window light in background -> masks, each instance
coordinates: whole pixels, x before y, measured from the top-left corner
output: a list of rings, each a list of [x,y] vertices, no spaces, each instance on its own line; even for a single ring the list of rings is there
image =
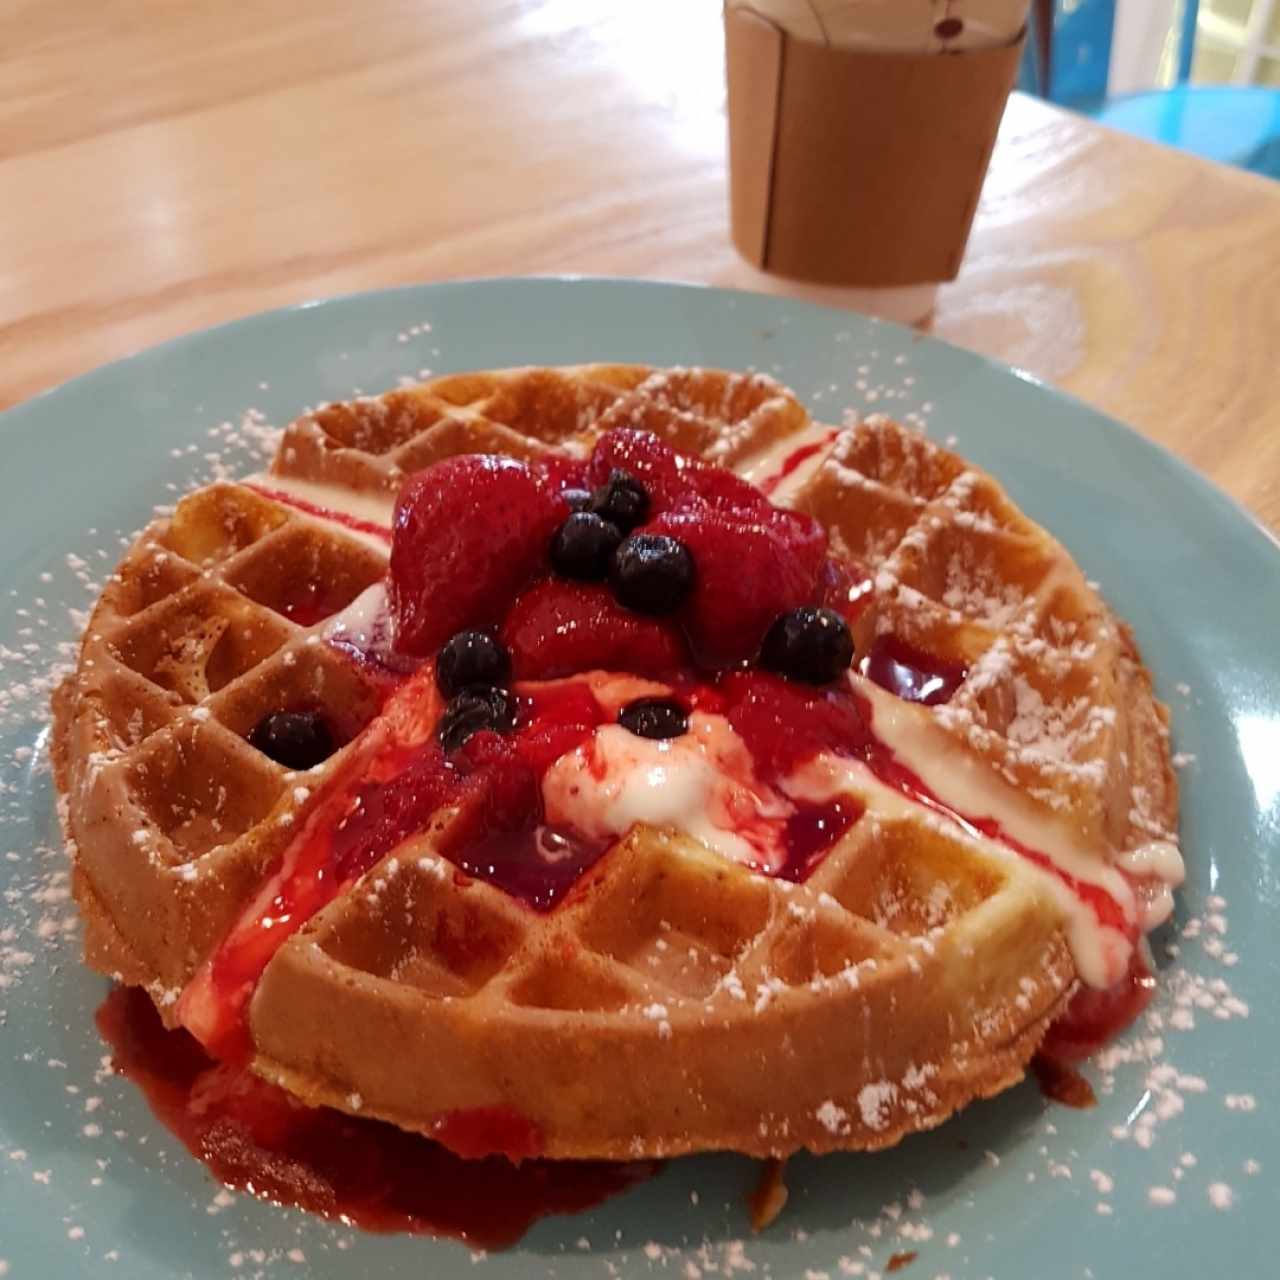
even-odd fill
[[[1032,7],[1032,37],[1022,87],[1094,116],[1110,126],[1257,172],[1280,178],[1280,87],[1280,56],[1280,0],[1067,0],[1036,0]]]

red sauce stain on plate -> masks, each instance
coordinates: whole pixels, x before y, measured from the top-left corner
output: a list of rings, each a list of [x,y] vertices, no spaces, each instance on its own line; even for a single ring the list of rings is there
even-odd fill
[[[378,1121],[307,1106],[241,1067],[216,1063],[185,1030],[166,1030],[147,995],[139,989],[115,988],[96,1013],[97,1027],[111,1050],[114,1069],[140,1087],[158,1118],[225,1185],[282,1206],[295,1206],[372,1231],[452,1236],[487,1250],[512,1245],[541,1217],[583,1211],[655,1174],[659,1162],[615,1163],[502,1158],[463,1159],[437,1142]],[[512,1132],[512,1119],[487,1114],[481,1118],[487,1137],[495,1127]],[[465,1121],[455,1112],[446,1128],[459,1138]],[[516,1146],[529,1149],[523,1130]]]
[[[1061,1017],[1051,1025],[1041,1046],[1040,1055],[1061,1064],[1084,1060],[1103,1047],[1132,1024],[1149,1004],[1155,992],[1156,982],[1139,949],[1135,948],[1128,973],[1114,986],[1104,991],[1081,986]]]

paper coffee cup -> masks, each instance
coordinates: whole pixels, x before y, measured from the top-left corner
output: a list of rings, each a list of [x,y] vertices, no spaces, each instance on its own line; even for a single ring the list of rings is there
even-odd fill
[[[1004,106],[1019,66],[1028,0],[827,0],[727,0],[725,16],[730,141],[730,197],[733,240],[744,258],[767,271],[806,281],[868,289],[916,288],[952,279],[958,271]]]

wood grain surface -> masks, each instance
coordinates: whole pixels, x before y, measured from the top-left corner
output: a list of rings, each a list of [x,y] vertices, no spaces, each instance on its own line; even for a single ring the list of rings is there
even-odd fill
[[[470,275],[577,272],[689,280],[831,300],[828,292],[762,276],[734,255],[727,230],[720,0],[320,0],[0,0],[0,409],[117,356],[216,322],[333,292]],[[961,277],[940,292],[932,332],[1031,370],[1136,426],[1194,463],[1276,529],[1280,529],[1280,185],[1121,136],[1021,96],[1010,102]]]

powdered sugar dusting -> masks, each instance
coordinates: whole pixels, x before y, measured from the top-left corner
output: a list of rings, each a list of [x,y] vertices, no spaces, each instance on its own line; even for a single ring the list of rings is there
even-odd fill
[[[857,1099],[863,1122],[870,1130],[881,1129],[887,1125],[890,1117],[890,1109],[898,1095],[898,1085],[888,1081],[865,1085],[860,1091]]]
[[[1207,1189],[1208,1198],[1213,1207],[1219,1210],[1227,1210],[1233,1207],[1235,1199],[1234,1192],[1230,1186],[1221,1182],[1213,1182]]]
[[[816,1117],[826,1130],[834,1135],[848,1130],[848,1112],[830,1100],[826,1100],[817,1110]]]

